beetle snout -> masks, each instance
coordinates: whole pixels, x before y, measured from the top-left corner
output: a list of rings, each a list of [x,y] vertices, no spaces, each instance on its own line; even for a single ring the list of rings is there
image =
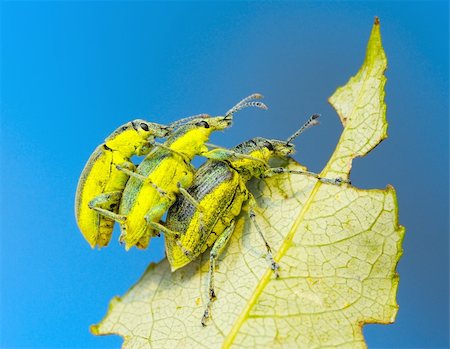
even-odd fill
[[[295,153],[295,147],[291,144],[289,144],[284,148],[285,156],[287,156],[291,155]]]
[[[274,152],[279,156],[283,157],[287,157],[294,154],[295,152],[295,147],[293,146],[284,146],[279,148]]]
[[[221,130],[225,129],[231,126],[232,124],[232,119],[224,118],[217,124],[217,128]]]

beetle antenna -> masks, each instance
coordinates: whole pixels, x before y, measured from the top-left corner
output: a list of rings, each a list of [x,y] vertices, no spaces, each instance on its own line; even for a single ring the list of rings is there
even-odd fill
[[[307,129],[320,123],[316,119],[320,117],[320,114],[313,114],[305,123],[302,127],[298,130],[286,140],[286,144],[288,144],[290,143],[297,137]]]
[[[263,95],[258,93],[254,93],[246,97],[236,104],[236,106],[243,104],[251,100],[257,99],[261,99],[265,97]]]
[[[258,93],[255,93],[243,99],[234,106],[229,110],[226,113],[225,117],[226,119],[231,117],[235,113],[245,108],[250,107],[255,107],[266,110],[269,108],[263,103],[258,101],[253,101],[256,99],[262,99],[263,97],[264,96]]]
[[[169,125],[169,128],[173,128],[186,123],[195,119],[201,118],[200,119],[206,118],[210,118],[210,115],[208,114],[198,114],[189,117],[183,118],[174,122]]]

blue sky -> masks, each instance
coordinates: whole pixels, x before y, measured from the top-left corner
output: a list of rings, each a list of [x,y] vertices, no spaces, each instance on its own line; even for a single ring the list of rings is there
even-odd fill
[[[102,318],[112,297],[124,293],[142,274],[149,262],[161,259],[164,255],[162,239],[153,239],[149,250],[126,252],[116,243],[101,251],[91,250],[77,229],[73,213],[73,200],[78,177],[90,153],[115,127],[138,117],[164,123],[197,113],[221,114],[243,97],[254,92],[263,93],[270,108],[267,112],[248,110],[237,115],[232,129],[213,136],[212,142],[230,146],[257,135],[273,138],[286,138],[312,113],[322,113],[321,125],[298,139],[296,160],[319,172],[333,151],[341,130],[337,116],[326,99],[360,67],[375,14],[380,17],[383,42],[388,58],[386,97],[389,138],[367,156],[354,162],[352,182],[361,188],[383,188],[389,183],[396,187],[400,210],[400,223],[407,228],[403,256],[399,265],[400,283],[398,297],[400,308],[395,325],[368,325],[363,330],[370,348],[448,348],[448,232],[448,145],[449,115],[448,2],[170,2],[10,2],[1,4],[1,255],[1,348],[32,347],[119,347],[120,337],[93,337],[87,328]]]

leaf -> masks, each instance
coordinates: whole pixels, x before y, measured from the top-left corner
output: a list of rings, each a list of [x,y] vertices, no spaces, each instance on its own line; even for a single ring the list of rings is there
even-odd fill
[[[259,205],[258,221],[275,251],[275,258],[280,264],[280,278],[276,279],[262,255],[264,248],[256,231],[244,211],[239,218],[235,231],[218,264],[215,278],[217,298],[213,305],[213,318],[205,329],[200,323],[206,301],[207,279],[209,257],[206,252],[198,260],[172,274],[167,260],[150,265],[143,276],[124,297],[112,299],[108,313],[101,323],[90,328],[95,335],[118,334],[124,337],[125,348],[171,348],[175,347],[236,348],[278,347],[321,348],[327,347],[366,348],[361,327],[367,323],[390,323],[394,321],[398,307],[395,299],[398,281],[395,269],[402,252],[401,245],[405,229],[398,225],[397,201],[394,189],[390,186],[383,190],[362,190],[346,184],[339,186],[319,182],[314,178],[292,174],[250,183]],[[344,126],[342,135],[334,153],[320,175],[330,178],[340,177],[348,178],[353,157],[365,155],[386,137],[384,93],[386,59],[381,43],[379,24],[376,19],[368,45],[365,61],[359,72],[345,86],[338,89],[329,100],[338,112]],[[292,169],[305,169],[291,159],[288,167]]]

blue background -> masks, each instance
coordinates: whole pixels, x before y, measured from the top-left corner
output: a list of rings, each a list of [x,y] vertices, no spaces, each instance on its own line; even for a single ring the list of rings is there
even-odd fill
[[[380,17],[383,42],[389,61],[386,102],[388,107],[389,138],[365,158],[355,160],[351,181],[360,188],[383,188],[390,182],[397,190],[401,222],[407,229],[403,256],[399,265],[400,283],[398,297],[400,308],[395,325],[367,325],[363,330],[370,347],[448,347],[448,232],[448,133],[449,127],[448,2],[401,2],[317,3],[295,2],[278,3],[234,2],[195,3],[47,2],[3,2],[1,18],[2,41],[1,144],[1,347],[118,347],[122,341],[118,336],[96,337],[88,333],[88,327],[102,318],[112,297],[123,294],[141,275],[149,262],[163,258],[163,239],[154,239],[149,250],[125,252],[115,241],[105,250],[91,250],[78,231],[73,214],[73,200],[78,177],[90,153],[113,129],[129,120],[140,117],[163,123],[201,112],[221,114],[243,97],[256,91],[265,94],[270,111],[248,110],[237,114],[233,128],[212,138],[212,142],[230,146],[257,135],[285,139],[313,112],[322,113],[321,124],[296,141],[299,161],[318,172],[324,166],[340,135],[341,125],[326,99],[360,67],[375,14]]]

